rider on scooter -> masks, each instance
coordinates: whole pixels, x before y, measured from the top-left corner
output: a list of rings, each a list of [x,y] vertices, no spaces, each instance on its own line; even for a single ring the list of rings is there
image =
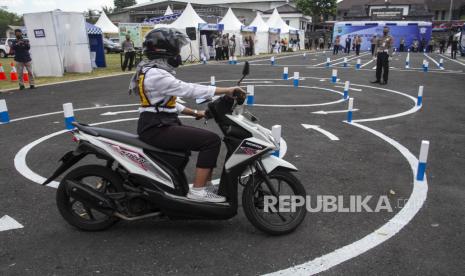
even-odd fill
[[[174,69],[182,63],[180,51],[189,41],[186,35],[174,29],[164,28],[157,28],[148,33],[143,44],[143,51],[148,60],[144,60],[138,65],[129,87],[130,93],[135,93],[139,95],[141,100],[140,115],[138,123],[138,133],[142,141],[162,149],[178,151],[199,151],[193,188],[188,191],[187,197],[193,199],[212,202],[224,202],[227,198],[217,195],[217,186],[207,185],[207,181],[211,180],[213,167],[215,168],[221,145],[221,138],[216,134],[206,130],[182,125],[178,117],[179,113],[200,119],[205,116],[205,112],[191,109],[182,105],[176,101],[176,97],[191,98],[210,98],[216,95],[226,94],[231,95],[235,92],[241,92],[244,97],[246,92],[239,87],[216,87],[184,82],[175,78],[175,73]]]

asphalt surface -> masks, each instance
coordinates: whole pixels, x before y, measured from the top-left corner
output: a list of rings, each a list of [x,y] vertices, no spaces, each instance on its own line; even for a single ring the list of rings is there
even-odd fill
[[[415,113],[390,119],[363,123],[397,141],[418,157],[421,140],[425,139],[431,142],[427,168],[428,190],[427,199],[412,221],[392,238],[359,256],[323,271],[320,275],[458,275],[464,272],[465,239],[463,235],[465,202],[463,171],[465,164],[465,117],[464,109],[465,61],[454,62],[444,58],[444,71],[430,60],[430,72],[423,73],[421,67],[424,55],[410,54],[411,69],[404,69],[406,52],[393,56],[388,85],[382,86],[369,83],[374,77],[374,63],[366,52],[361,54],[362,70],[355,70],[356,57],[351,54],[347,69],[341,63],[325,69],[326,53],[317,53],[279,59],[274,67],[266,60],[255,60],[244,84],[255,84],[256,106],[247,107],[266,128],[280,123],[288,148],[285,159],[300,169],[296,174],[310,195],[357,195],[388,196],[394,212],[327,213],[323,212],[309,213],[300,227],[290,235],[274,237],[261,233],[250,224],[241,210],[237,216],[227,221],[171,221],[145,220],[131,223],[121,222],[106,231],[93,233],[79,231],[68,225],[59,215],[55,202],[55,189],[41,186],[25,178],[15,169],[14,158],[21,148],[39,138],[63,129],[63,113],[14,121],[0,127],[0,217],[6,214],[22,224],[24,228],[0,232],[0,274],[7,275],[251,275],[269,273],[307,262],[352,243],[373,232],[397,214],[412,192],[412,172],[407,162],[394,147],[372,134],[343,122],[347,118],[345,113],[321,115],[312,113],[318,111],[335,111],[348,109],[346,101],[328,105],[305,107],[290,106],[284,107],[258,105],[288,105],[319,104],[341,100],[342,82],[350,80],[354,89],[349,92],[355,103],[354,119],[365,119],[401,113],[413,107],[414,102],[392,90],[416,97],[419,85],[425,85],[423,107]],[[134,120],[109,123],[105,127],[135,132],[137,112],[106,115],[102,113],[135,110],[137,106],[105,106],[137,104],[139,98],[126,94],[130,75],[39,87],[35,90],[13,91],[0,94],[7,102],[11,119],[60,111],[63,103],[72,102],[75,109],[94,108],[75,112],[76,120],[91,123],[133,118]],[[44,141],[31,149],[26,158],[29,169],[44,177],[50,175],[57,166],[59,157],[75,146],[67,133]],[[217,85],[232,86],[240,77],[241,65],[210,64],[178,68],[178,78],[187,81],[208,83],[212,74],[216,77]],[[302,87],[294,88],[291,80],[281,80],[283,66],[289,67],[290,77],[297,70],[300,74]],[[340,141],[332,141],[318,131],[303,128],[301,124],[317,125],[337,136]],[[183,123],[220,132],[212,121],[206,126],[201,122],[184,118]],[[333,68],[337,68],[340,83],[332,84],[329,79]],[[327,53],[334,63],[343,62],[344,55],[333,56]],[[192,100],[184,99],[188,105],[198,108]],[[194,162],[186,169],[190,178]],[[439,62],[440,55],[431,54],[432,58]],[[224,161],[224,151],[218,160]],[[374,209],[376,201],[369,204]]]

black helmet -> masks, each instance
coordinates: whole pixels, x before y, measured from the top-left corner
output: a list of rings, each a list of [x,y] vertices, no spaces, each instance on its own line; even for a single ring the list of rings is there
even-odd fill
[[[174,29],[170,28],[157,28],[146,34],[143,44],[143,49],[144,53],[149,59],[174,57],[180,54],[181,48],[189,42],[188,37],[184,34]]]

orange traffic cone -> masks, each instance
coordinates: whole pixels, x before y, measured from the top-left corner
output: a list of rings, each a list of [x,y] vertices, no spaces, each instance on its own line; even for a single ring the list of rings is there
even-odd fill
[[[25,82],[29,82],[28,73],[28,72],[25,67],[23,70],[23,81]]]
[[[0,62],[0,80],[7,80],[7,78],[2,65]]]
[[[18,81],[18,77],[16,69],[14,66],[14,65],[13,61],[10,65],[11,65],[10,78],[11,81]]]

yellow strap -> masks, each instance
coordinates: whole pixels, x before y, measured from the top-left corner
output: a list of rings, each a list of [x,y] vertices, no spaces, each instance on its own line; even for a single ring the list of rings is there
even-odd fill
[[[141,102],[142,107],[147,107],[151,106],[150,102],[147,97],[145,93],[144,84],[145,74],[141,74],[140,73],[138,86],[139,90],[139,94]]]

